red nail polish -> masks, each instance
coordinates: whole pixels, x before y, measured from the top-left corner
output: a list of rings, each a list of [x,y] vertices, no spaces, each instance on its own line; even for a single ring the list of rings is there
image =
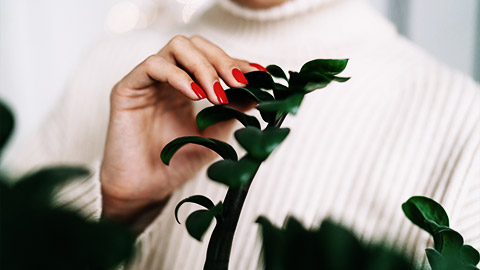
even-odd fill
[[[192,81],[191,86],[192,89],[199,98],[199,99],[203,99],[206,98],[206,95],[202,88],[196,84],[194,81],[193,83]]]
[[[237,81],[238,82],[244,84],[248,84],[248,81],[244,75],[239,69],[235,68],[232,71],[232,73],[234,77]]]
[[[228,100],[227,98],[224,90],[218,81],[217,80],[214,84],[214,91],[217,97],[219,102],[222,104],[228,104]]]
[[[251,66],[261,71],[263,71],[268,72],[266,68],[259,64],[255,63],[250,63],[250,67]]]

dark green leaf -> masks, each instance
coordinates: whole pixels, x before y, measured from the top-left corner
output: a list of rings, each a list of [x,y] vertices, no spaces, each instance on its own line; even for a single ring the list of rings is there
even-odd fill
[[[291,90],[286,86],[282,84],[278,83],[274,83],[274,90],[281,91],[288,91],[292,92],[292,90]]]
[[[243,88],[232,88],[225,91],[229,101],[237,100],[241,101],[243,99],[247,98],[255,100],[258,104],[267,101],[271,101],[275,100],[273,96],[266,92],[256,88],[247,86]],[[275,118],[276,114],[274,113],[261,112],[262,119],[266,122],[272,122]]]
[[[344,77],[332,76],[332,77],[334,81],[340,82],[342,83],[347,81],[350,80],[350,77]]]
[[[212,208],[215,207],[214,203],[208,198],[204,196],[200,195],[195,195],[184,199],[178,203],[175,209],[175,218],[178,224],[179,223],[180,225],[180,222],[178,218],[178,212],[180,208],[183,204],[188,202],[190,203],[194,203],[202,206],[206,208],[207,210]]]
[[[271,127],[264,130],[263,131],[257,128],[251,127],[245,127],[247,128],[240,129],[235,132],[235,137],[241,146],[253,157],[261,161],[265,160],[288,135],[290,130],[287,128],[277,128]]]
[[[273,84],[274,82],[271,76],[271,75],[266,72],[262,71],[255,71],[247,73],[246,72],[245,76],[248,82],[248,86],[251,87],[266,89],[273,89]]]
[[[272,113],[273,112],[282,114],[283,113],[289,113],[296,114],[300,106],[304,96],[304,93],[297,93],[299,94],[294,94],[283,100],[268,101],[260,104],[256,107],[260,112]]]
[[[204,109],[197,114],[196,121],[198,126],[200,130],[203,130],[210,126],[219,122],[231,120],[232,119],[236,119],[240,122],[246,127],[248,126],[252,126],[260,128],[260,124],[256,117],[250,116],[239,111],[235,109],[223,106],[215,106],[211,107],[208,107]]]
[[[12,133],[14,126],[14,119],[13,115],[10,110],[4,103],[0,101],[0,155],[2,150],[3,149]]]
[[[306,92],[310,92],[314,90],[326,87],[332,80],[330,76],[316,72],[306,72],[302,73],[294,72],[290,72],[290,88],[295,91]]]
[[[480,255],[478,251],[476,249],[469,245],[465,245],[460,249],[459,256],[461,261],[467,264],[477,265],[479,263],[480,259]]]
[[[263,256],[265,263],[265,269],[268,270],[274,269],[277,270],[284,270],[288,269],[285,263],[285,256],[288,251],[288,246],[287,240],[283,233],[281,229],[279,229],[272,225],[268,219],[262,216],[261,216],[255,221],[261,226],[262,236]]]
[[[210,178],[215,181],[226,185],[233,188],[239,188],[250,180],[255,174],[259,167],[261,162],[247,155],[238,161],[226,160],[218,161],[214,163],[208,168],[207,173]]]
[[[459,251],[463,245],[463,237],[457,232],[445,226],[438,226],[435,222],[431,221],[427,221],[427,223],[433,233],[432,235],[434,239],[434,245],[435,249],[439,251],[443,255],[449,257],[456,257]]]
[[[334,75],[325,74],[317,72],[309,72],[299,73],[291,72],[291,78],[290,83],[292,88],[298,91],[302,91],[309,92],[326,87],[331,81],[344,82],[348,81],[351,78],[332,76]]]
[[[214,215],[208,210],[197,210],[189,215],[186,221],[186,227],[188,232],[191,236],[199,241],[202,241],[202,239],[205,233],[208,229],[214,217]]]
[[[384,245],[374,244],[366,245],[361,243],[350,230],[327,220],[323,222],[319,228],[307,229],[299,222],[293,218],[288,218],[281,229],[274,226],[264,217],[261,217],[256,220],[261,226],[262,230],[263,244],[263,251],[265,266],[266,270],[326,269],[347,270],[357,269],[368,270],[413,270],[414,268],[404,255]]]
[[[296,93],[296,92],[281,84],[275,82],[273,92],[276,99],[278,100],[282,100],[290,96],[291,95]]]
[[[225,92],[227,96],[228,100],[232,101],[241,100],[245,98],[249,98],[254,100],[258,103],[260,103],[264,101],[267,101],[274,100],[273,96],[267,92],[264,91],[257,88],[246,86],[248,87],[238,88],[231,88],[226,90]]]
[[[160,156],[164,164],[169,165],[170,161],[173,156],[180,148],[189,143],[201,145],[210,149],[214,151],[222,157],[222,158],[232,160],[237,160],[238,158],[236,153],[232,146],[224,142],[215,139],[207,138],[196,136],[184,136],[176,139],[167,144],[163,149]]]
[[[89,172],[87,169],[78,167],[70,167],[60,166],[56,167],[44,168],[38,171],[29,174],[18,180],[19,181],[13,188],[13,192],[18,196],[25,198],[29,198],[29,201],[39,204],[48,204],[51,198],[54,188],[59,185],[76,178],[89,176]]]
[[[288,79],[285,73],[279,66],[275,65],[270,65],[266,67],[266,68],[271,75],[278,78],[282,78],[288,81]]]
[[[434,233],[431,229],[431,227],[427,225],[426,220],[432,221],[439,225],[448,227],[449,225],[448,215],[440,204],[429,198],[421,196],[413,196],[402,205],[402,209],[406,216],[416,225],[427,231],[433,235]]]
[[[433,270],[447,270],[446,265],[446,261],[441,254],[437,251],[433,249],[426,249],[426,253],[428,261],[432,269]]]
[[[348,61],[348,59],[318,59],[310,61],[303,65],[300,71],[301,73],[306,72],[319,72],[331,75],[336,75],[340,73],[346,68]]]

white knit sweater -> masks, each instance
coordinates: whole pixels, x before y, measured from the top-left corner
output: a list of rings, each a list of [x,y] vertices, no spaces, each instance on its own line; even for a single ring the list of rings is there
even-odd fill
[[[269,10],[257,11],[244,9],[227,0],[222,0],[186,26],[160,24],[148,30],[104,40],[85,59],[71,80],[62,103],[43,126],[8,163],[12,170],[19,172],[38,166],[55,163],[84,164],[92,170],[92,177],[63,188],[59,195],[62,201],[79,209],[88,217],[99,218],[101,211],[101,197],[98,173],[108,123],[109,93],[113,85],[137,64],[149,55],[156,52],[175,34],[201,34],[221,47],[230,55],[266,65],[274,63],[291,70],[298,70],[304,62],[317,58],[349,58],[350,62],[344,75],[353,77],[348,83],[331,85],[306,97],[298,114],[287,118],[283,126],[291,128],[291,134],[262,166],[252,186],[240,219],[232,250],[231,269],[258,269],[261,246],[258,227],[253,221],[262,214],[279,225],[289,214],[297,217],[307,226],[318,225],[326,216],[351,228],[366,241],[384,239],[406,250],[422,261],[429,236],[412,225],[403,215],[400,205],[412,195],[424,195],[441,202],[451,217],[451,226],[463,234],[466,242],[480,249],[480,87],[470,79],[442,66],[396,33],[392,25],[360,1],[295,0]],[[130,269],[202,269],[209,233],[202,244],[188,236],[184,225],[175,224],[173,208],[183,198],[196,194],[208,196],[215,202],[223,199],[227,188],[208,180],[203,170],[200,174],[174,193],[165,209],[139,237],[137,255]],[[179,213],[183,221],[194,207],[184,206]]]

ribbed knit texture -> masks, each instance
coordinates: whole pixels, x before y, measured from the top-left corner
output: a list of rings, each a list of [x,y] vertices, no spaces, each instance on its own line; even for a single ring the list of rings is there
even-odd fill
[[[161,25],[153,29],[103,41],[89,54],[72,79],[62,103],[42,128],[9,163],[12,169],[19,171],[49,163],[73,163],[88,164],[94,173],[90,178],[63,189],[59,196],[63,202],[69,203],[95,219],[101,212],[101,198],[98,174],[108,120],[108,95],[113,85],[148,55],[156,52],[175,34],[201,34],[221,47],[230,55],[265,65],[274,63],[291,70],[298,70],[304,62],[317,58],[349,58],[350,62],[343,75],[353,77],[348,83],[331,85],[306,97],[297,115],[288,117],[283,126],[291,128],[291,134],[262,166],[252,186],[240,219],[232,251],[231,269],[256,269],[261,266],[259,231],[255,221],[258,216],[265,215],[279,226],[288,215],[295,216],[307,226],[316,226],[327,217],[352,228],[365,242],[384,240],[416,256],[418,262],[424,261],[424,249],[430,244],[429,236],[410,223],[402,213],[401,204],[413,195],[425,195],[442,203],[451,218],[451,226],[463,234],[467,243],[480,249],[480,87],[467,77],[445,68],[409,42],[399,36],[389,23],[359,1],[322,1],[307,10],[293,0],[286,14],[281,6],[275,11],[244,12],[225,2],[221,5],[212,7],[191,24],[170,30],[162,29]],[[173,208],[183,198],[197,194],[208,196],[215,202],[224,199],[226,188],[207,179],[203,170],[198,176],[174,193],[165,209],[138,239],[137,256],[129,269],[202,269],[210,231],[202,244],[188,236],[184,225],[175,224]],[[183,221],[195,206],[184,206],[179,213]],[[253,14],[270,14],[267,20],[257,20]]]

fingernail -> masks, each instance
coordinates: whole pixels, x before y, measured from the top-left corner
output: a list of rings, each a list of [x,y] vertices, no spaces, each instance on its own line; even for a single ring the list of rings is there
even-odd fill
[[[206,98],[206,95],[202,88],[197,84],[194,82],[192,82],[191,85],[192,90],[193,90],[198,97],[199,99],[203,99]]]
[[[228,100],[227,98],[224,90],[218,81],[217,80],[214,84],[214,91],[217,97],[218,101],[222,104],[228,104]]]
[[[238,82],[244,84],[248,84],[248,81],[244,75],[239,69],[235,68],[232,71],[232,73],[234,77],[237,81]]]
[[[259,70],[262,71],[268,72],[267,71],[267,69],[261,65],[256,63],[250,63],[250,66],[254,67]]]

